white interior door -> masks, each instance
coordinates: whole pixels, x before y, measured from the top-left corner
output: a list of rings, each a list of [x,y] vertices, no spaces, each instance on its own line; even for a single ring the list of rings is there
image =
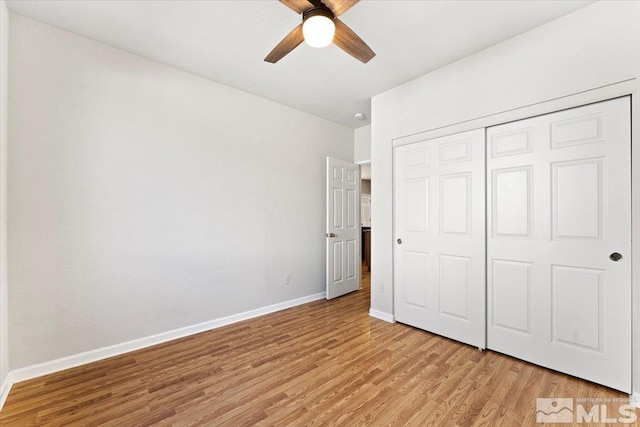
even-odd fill
[[[487,343],[489,348],[547,367],[627,392],[631,392],[631,220],[630,99],[627,97],[507,124],[487,129],[488,233],[488,332]]]
[[[482,348],[485,344],[485,183],[484,129],[468,132],[394,148],[394,186],[395,206],[394,231],[396,240],[394,248],[394,308],[395,320]]]
[[[327,157],[327,205],[326,262],[327,266],[326,283],[326,298],[331,299],[359,289],[360,284],[360,188],[359,166],[349,162]]]

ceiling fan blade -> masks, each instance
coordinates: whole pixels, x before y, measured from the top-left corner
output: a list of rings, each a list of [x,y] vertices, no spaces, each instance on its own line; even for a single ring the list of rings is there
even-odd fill
[[[291,9],[300,14],[301,14],[308,9],[309,9],[314,6],[307,0],[280,0],[281,4],[282,3]]]
[[[375,56],[375,52],[354,32],[345,24],[337,18],[334,19],[335,29],[334,43],[350,55],[364,63],[368,62]]]
[[[304,38],[302,30],[302,23],[292,30],[265,58],[264,61],[272,63],[275,63],[281,59],[304,41]]]
[[[321,0],[333,13],[335,17],[340,16],[353,6],[361,0]]]

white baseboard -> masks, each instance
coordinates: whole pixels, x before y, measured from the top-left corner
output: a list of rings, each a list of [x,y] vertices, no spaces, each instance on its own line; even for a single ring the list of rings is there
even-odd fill
[[[10,371],[2,384],[1,383],[0,390],[0,410],[4,405],[4,404],[8,396],[14,382],[12,378],[12,375]]]
[[[72,368],[122,354],[203,332],[231,324],[325,298],[327,293],[323,292],[315,294],[232,315],[146,337],[119,344],[93,350],[31,366],[10,371],[7,379],[2,389],[2,396],[6,398],[4,393],[8,394],[12,384]],[[4,403],[3,399],[0,403]]]
[[[370,308],[369,313],[370,316],[378,319],[386,321],[386,322],[395,323],[395,319],[394,315],[384,312]]]
[[[640,392],[635,392],[629,396],[629,404],[634,406],[640,408]]]

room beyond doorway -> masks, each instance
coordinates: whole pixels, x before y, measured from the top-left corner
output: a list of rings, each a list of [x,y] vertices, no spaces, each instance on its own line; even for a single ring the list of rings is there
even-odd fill
[[[371,270],[371,164],[360,164],[361,190],[361,239],[362,243],[361,248],[363,267],[363,271],[370,272]],[[361,282],[365,282],[363,278]]]

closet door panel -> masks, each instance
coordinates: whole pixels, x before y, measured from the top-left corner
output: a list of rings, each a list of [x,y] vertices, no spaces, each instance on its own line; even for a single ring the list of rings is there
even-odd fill
[[[485,206],[484,129],[394,148],[395,241],[394,256],[394,304],[396,320],[463,342],[485,348]]]
[[[489,128],[486,136],[490,149],[487,156],[487,227],[487,247],[488,307],[487,344],[489,348],[544,366],[627,392],[631,391],[631,255],[630,101],[628,97],[609,101]],[[615,253],[623,254],[616,262]]]

